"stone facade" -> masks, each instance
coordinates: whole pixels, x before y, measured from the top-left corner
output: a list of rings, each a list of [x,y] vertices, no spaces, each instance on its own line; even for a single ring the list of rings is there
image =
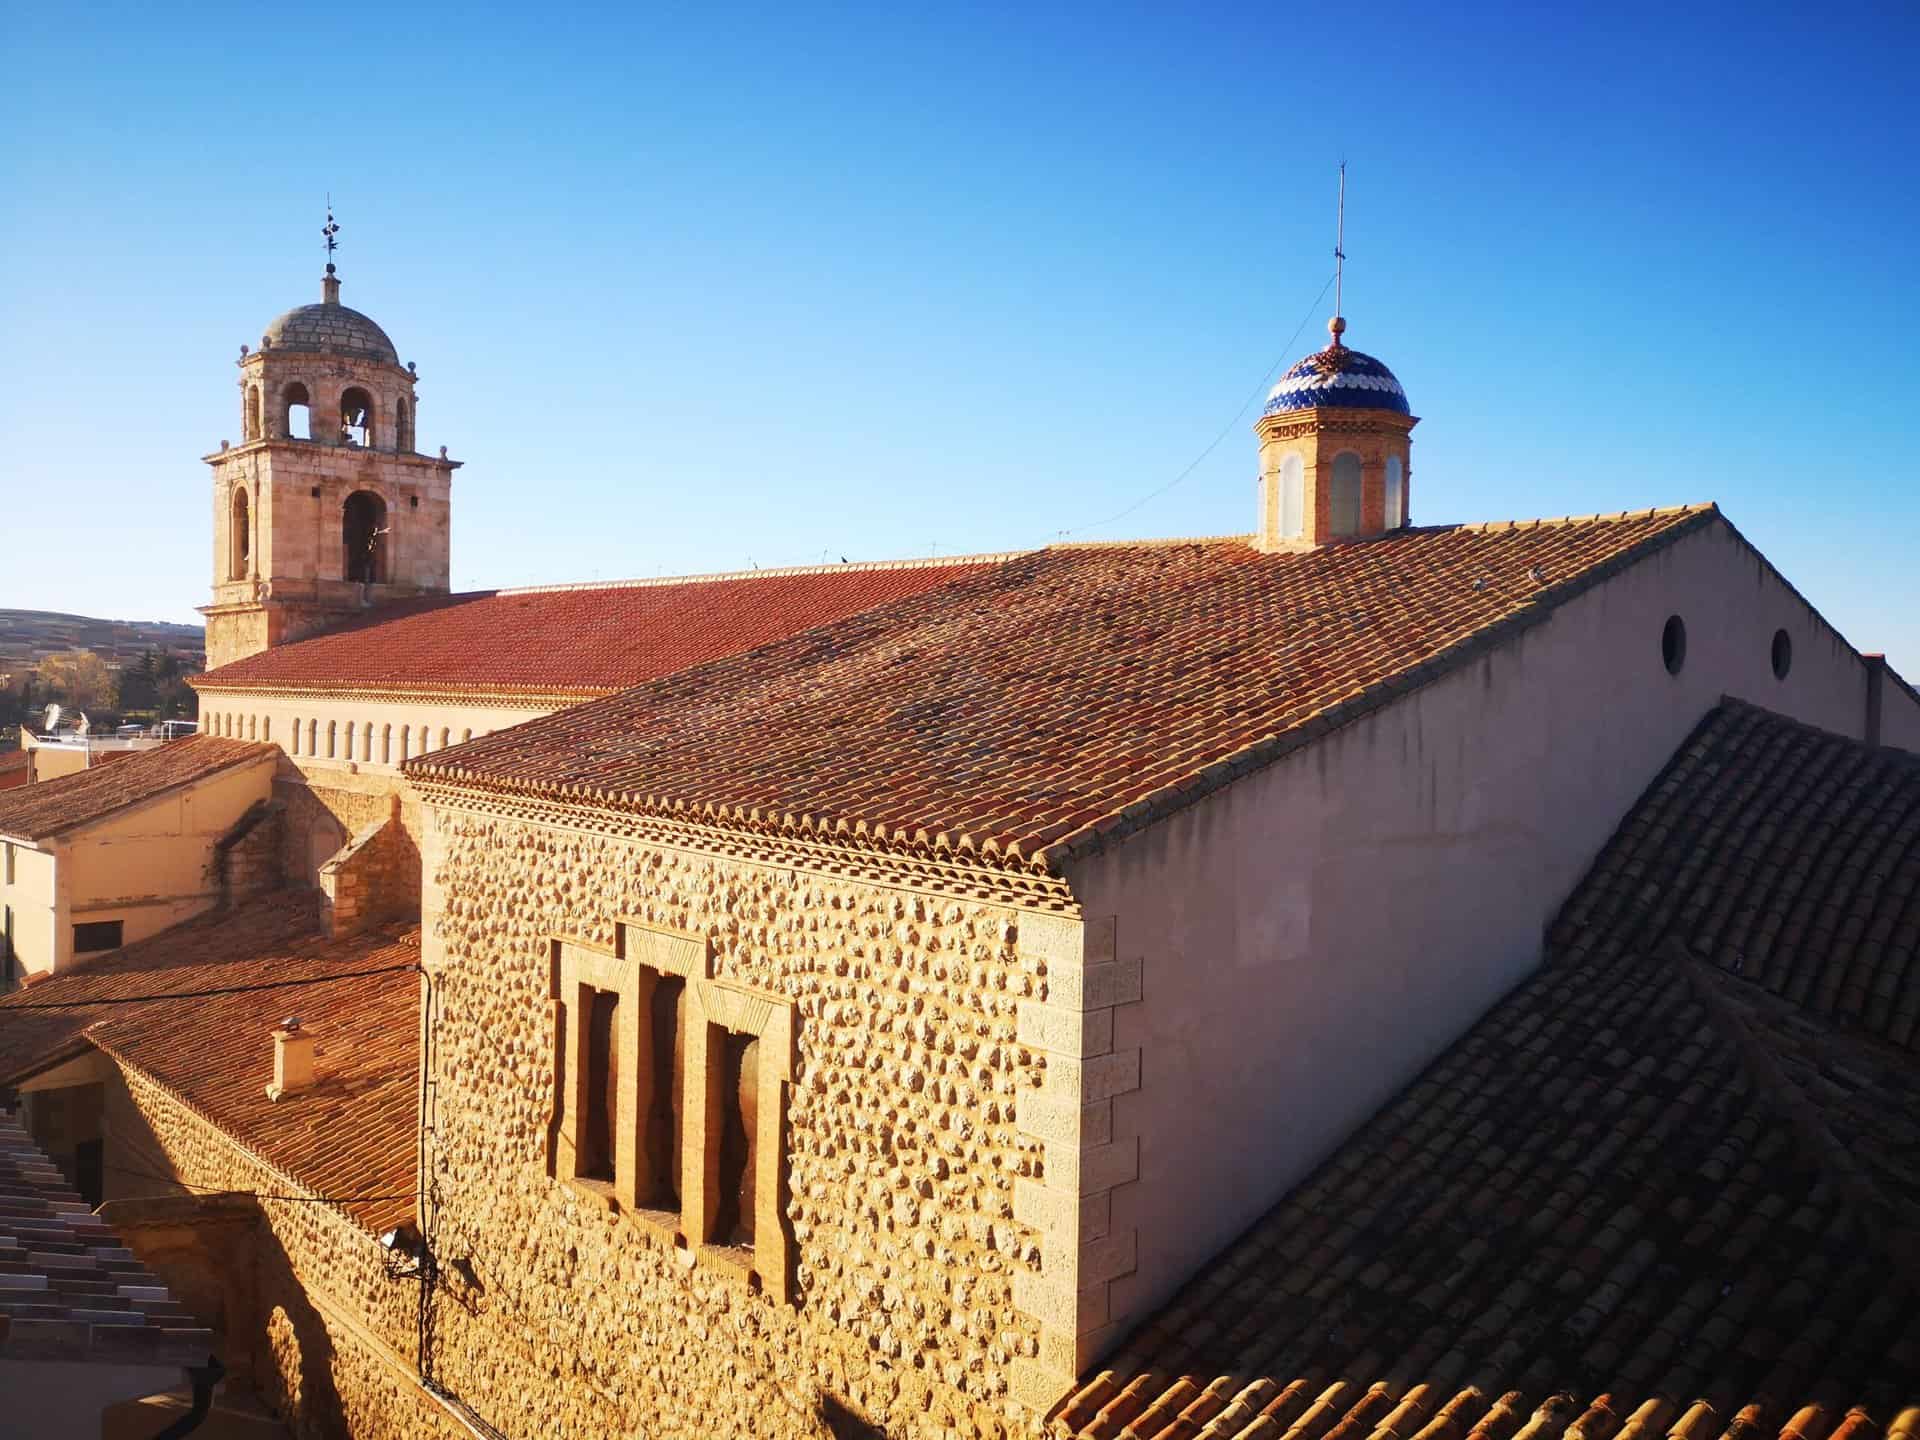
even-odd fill
[[[252,1199],[258,1213],[241,1246],[216,1253],[206,1244],[185,1244],[177,1226],[134,1227],[128,1243],[139,1254],[152,1253],[157,1275],[176,1279],[188,1301],[217,1307],[229,1354],[244,1358],[261,1397],[280,1411],[299,1440],[410,1440],[414,1437],[467,1436],[415,1382],[418,1285],[387,1278],[377,1240],[332,1206],[302,1200],[300,1184],[259,1159],[130,1066],[106,1087],[107,1125],[118,1153],[138,1157],[107,1175],[109,1205],[171,1193],[168,1176],[201,1193],[235,1192]],[[233,1202],[208,1210],[215,1235],[233,1239]],[[204,1272],[204,1267],[249,1270],[247,1285]]]
[[[1028,1433],[1074,1377],[1078,1334],[1116,1260],[1082,1241],[1080,1184],[1121,1184],[1086,1073],[1138,1068],[1138,1054],[1099,1061],[1112,1005],[1138,989],[1084,959],[1080,920],[739,855],[682,834],[600,834],[561,815],[491,814],[429,794],[426,960],[439,994],[429,1065],[435,1088],[432,1234],[445,1271],[474,1278],[464,1301],[458,1280],[439,1310],[438,1363],[450,1387],[507,1434],[759,1434],[999,1435]],[[791,1078],[783,1087],[784,1127],[761,1114],[759,1165],[778,1164],[786,1185],[780,1236],[755,1235],[751,1262],[698,1239],[698,1195],[663,1213],[615,1187],[571,1184],[569,1135],[578,1098],[555,1059],[578,1037],[578,984],[610,989],[635,964],[656,974],[707,973],[714,993],[761,1005],[764,1014],[790,1013]],[[683,1176],[696,1176],[701,1141],[697,1119],[682,1130]],[[689,1060],[687,1110],[701,1108]],[[791,1270],[767,1273],[782,1246]]]
[[[420,854],[400,822],[400,802],[398,794],[389,797],[389,814],[360,829],[355,836],[319,869],[322,925],[329,938],[346,938],[391,920],[412,918],[418,912]]]

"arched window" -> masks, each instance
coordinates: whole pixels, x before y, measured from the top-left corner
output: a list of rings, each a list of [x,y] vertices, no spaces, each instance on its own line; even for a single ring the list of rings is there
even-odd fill
[[[463,744],[471,741],[473,737],[473,732],[471,728],[465,728],[462,733],[461,743]]]
[[[425,755],[430,751],[430,732],[429,727],[422,725],[419,732],[419,745],[418,754]]]
[[[440,732],[438,748],[443,749],[448,747],[450,743],[450,731],[448,727],[443,727]]]
[[[412,410],[405,396],[396,400],[394,431],[395,449],[405,453],[411,453],[413,449],[412,422]]]
[[[1357,534],[1360,528],[1361,496],[1361,460],[1354,452],[1342,452],[1334,457],[1329,500],[1329,521],[1331,534],[1337,537]]]
[[[409,760],[410,742],[410,730],[408,726],[403,725],[398,729],[399,750],[397,763],[403,765]]]
[[[257,729],[258,717],[250,714],[246,719],[246,738],[250,741],[257,740]]]
[[[340,413],[340,439],[343,444],[365,448],[371,448],[375,442],[374,402],[364,389],[355,386],[342,393]]]
[[[1389,456],[1385,463],[1384,529],[1391,530],[1401,528],[1405,523],[1404,486],[1404,475],[1402,462],[1398,456]]]
[[[327,738],[326,755],[329,759],[336,758],[337,752],[337,722],[329,721],[326,734]]]
[[[349,582],[384,583],[387,577],[386,553],[387,511],[385,501],[378,495],[369,491],[356,491],[344,502],[342,523],[344,575]]]
[[[1288,454],[1282,462],[1280,472],[1280,534],[1283,539],[1300,539],[1304,532],[1304,466],[1302,458],[1297,454]]]
[[[262,716],[260,724],[260,738],[262,742],[271,742],[271,716]]]
[[[382,726],[381,737],[381,764],[392,764],[392,726],[390,724]]]
[[[369,764],[372,760],[373,736],[373,728],[372,721],[367,721],[363,727],[361,754],[361,759]]]
[[[243,434],[245,439],[251,441],[261,437],[261,393],[258,385],[249,385],[245,391],[243,422]]]
[[[283,392],[281,407],[284,434],[289,438],[310,439],[310,399],[308,391],[304,384],[295,382],[288,385]]]
[[[301,754],[301,750],[303,730],[301,720],[295,716],[292,726],[291,754],[297,756]]]
[[[248,578],[251,558],[251,522],[249,497],[245,487],[237,487],[233,494],[230,525],[230,553],[229,580],[240,580]]]

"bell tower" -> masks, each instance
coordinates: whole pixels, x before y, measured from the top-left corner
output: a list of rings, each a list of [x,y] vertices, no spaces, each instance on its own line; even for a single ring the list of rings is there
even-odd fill
[[[1255,547],[1268,552],[1309,548],[1335,541],[1375,537],[1410,524],[1410,432],[1417,423],[1403,388],[1384,363],[1344,345],[1343,299],[1345,162],[1341,166],[1336,238],[1335,302],[1328,347],[1293,364],[1275,385],[1255,429],[1260,453],[1260,508]]]
[[[1337,316],[1329,322],[1330,345],[1294,364],[1274,387],[1256,427],[1260,458],[1260,511],[1256,547],[1268,551],[1308,548],[1335,541],[1374,537],[1410,524],[1410,432],[1418,422],[1398,381],[1383,363],[1343,344],[1344,320]]]
[[[372,319],[339,303],[340,283],[331,256],[337,228],[328,214],[328,255],[320,302],[291,309],[269,324],[256,351],[240,346],[241,441],[204,457],[213,473],[213,569],[211,602],[203,607],[209,669],[311,633],[388,601],[449,592],[450,491],[457,460],[419,454],[416,447],[417,374],[413,365],[401,366],[391,340]]]

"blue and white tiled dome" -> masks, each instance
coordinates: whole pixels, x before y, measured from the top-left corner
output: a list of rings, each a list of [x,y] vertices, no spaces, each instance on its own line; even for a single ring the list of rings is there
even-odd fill
[[[1336,339],[1332,345],[1293,364],[1271,390],[1263,415],[1281,414],[1319,406],[1386,410],[1405,415],[1411,413],[1406,393],[1388,367],[1379,360],[1341,344]]]

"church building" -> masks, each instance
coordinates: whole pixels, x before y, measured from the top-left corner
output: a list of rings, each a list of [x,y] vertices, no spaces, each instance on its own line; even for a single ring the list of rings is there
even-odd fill
[[[212,736],[274,750],[254,865],[199,916],[0,997],[0,1077],[40,1116],[94,1115],[104,1217],[230,1351],[223,1360],[301,1436],[1084,1436],[1283,1440],[1911,1436],[1920,1417],[1920,1173],[1909,1159],[1920,1072],[1920,693],[1842,637],[1713,504],[1479,525],[1419,524],[1409,392],[1333,318],[1327,345],[1285,371],[1254,427],[1260,479],[1247,533],[615,584],[450,592],[454,460],[417,450],[417,373],[327,269],[321,303],[287,312],[240,358],[241,442],[211,453],[215,554],[202,715]]]

